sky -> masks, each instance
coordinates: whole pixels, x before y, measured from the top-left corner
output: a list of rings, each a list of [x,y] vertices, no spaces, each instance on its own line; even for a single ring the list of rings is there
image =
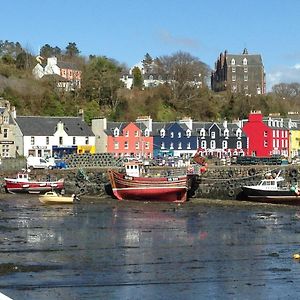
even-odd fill
[[[75,42],[82,56],[87,56],[91,54],[112,58],[131,67],[143,59],[147,52],[153,58],[166,55],[172,55],[179,51],[186,52],[196,57],[213,69],[216,61],[220,53],[226,50],[231,54],[241,54],[246,47],[249,54],[261,54],[266,74],[267,89],[269,92],[274,84],[283,83],[300,82],[300,0],[216,0],[212,1],[204,0],[131,0],[127,1],[121,0],[50,0],[37,1],[33,0],[16,0],[12,1],[1,1],[1,15],[0,40],[6,40],[19,43],[33,54],[38,54],[39,50],[43,45],[48,44],[53,47],[57,46],[63,50],[71,42]]]

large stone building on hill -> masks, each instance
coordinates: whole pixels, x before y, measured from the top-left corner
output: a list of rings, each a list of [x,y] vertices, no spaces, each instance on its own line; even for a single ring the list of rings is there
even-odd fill
[[[230,90],[234,93],[242,93],[246,95],[254,95],[265,94],[266,90],[265,75],[264,68],[261,55],[248,53],[247,49],[244,49],[243,54],[230,54],[226,51],[220,55],[215,64],[215,69],[211,75],[211,87],[213,91],[217,92],[219,91]]]

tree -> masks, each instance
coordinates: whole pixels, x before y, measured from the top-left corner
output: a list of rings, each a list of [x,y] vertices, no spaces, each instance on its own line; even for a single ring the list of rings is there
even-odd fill
[[[56,46],[57,47],[52,47],[48,44],[45,44],[45,45],[41,47],[40,54],[42,57],[47,58],[55,56],[57,57],[57,56],[61,55],[61,50],[60,48]]]
[[[146,54],[143,61],[142,62],[144,69],[145,73],[147,73],[151,71],[152,69],[153,60],[149,53],[146,53]]]
[[[272,87],[272,92],[277,96],[285,99],[298,97],[300,94],[300,84],[294,82],[294,83],[287,84],[289,83],[281,83],[277,84]]]
[[[103,107],[107,106],[113,111],[115,111],[118,105],[120,100],[117,93],[119,88],[122,87],[122,83],[120,80],[121,69],[119,65],[115,64],[117,63],[105,57],[96,57],[90,61],[83,72],[82,88],[81,92],[84,98],[88,99],[90,101],[96,101],[98,105]]]
[[[197,58],[193,56],[188,53],[180,51],[170,56],[162,56],[155,60],[157,64],[157,73],[161,75],[168,83],[172,89],[173,97],[173,102],[182,101],[188,102],[191,99],[197,95],[199,86],[204,86],[207,78],[209,69],[207,65],[206,65]]]
[[[20,69],[26,70],[32,67],[34,58],[33,57],[32,55],[24,51],[17,55],[16,62],[16,66],[19,70]]]
[[[71,58],[74,57],[78,56],[80,52],[77,47],[76,43],[74,42],[69,42],[68,47],[67,45],[65,54]]]
[[[143,87],[143,77],[141,72],[139,68],[138,67],[134,67],[132,71],[133,79],[133,87],[135,88],[142,89]]]
[[[16,59],[17,55],[21,53],[23,50],[20,43],[19,42],[13,43],[15,42],[10,42],[7,40],[4,41],[0,40],[0,56],[6,55],[10,55],[11,56],[15,59]]]

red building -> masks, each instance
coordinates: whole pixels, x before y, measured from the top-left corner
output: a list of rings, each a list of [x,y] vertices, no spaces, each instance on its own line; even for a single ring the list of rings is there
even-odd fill
[[[126,124],[122,123],[118,124],[119,126],[113,127],[107,137],[107,152],[116,154],[114,156],[128,156],[138,158],[152,158],[153,152],[153,138],[150,134],[149,129],[145,125],[141,124],[138,127],[135,123],[131,122]]]
[[[270,117],[263,121],[263,115],[259,112],[253,112],[249,114],[248,121],[244,123],[243,129],[248,139],[248,151],[247,155],[261,157],[269,157],[273,155],[279,155],[288,156],[289,142],[289,130],[284,124],[283,119],[274,119]]]

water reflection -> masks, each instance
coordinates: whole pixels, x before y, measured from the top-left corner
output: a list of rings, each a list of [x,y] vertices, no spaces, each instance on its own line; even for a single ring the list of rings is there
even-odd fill
[[[105,201],[86,200],[72,206],[43,206],[33,200],[17,200],[6,203],[0,203],[0,253],[0,264],[7,263],[50,266],[55,268],[37,272],[18,272],[1,276],[0,289],[13,298],[21,298],[20,289],[26,289],[26,299],[53,299],[57,298],[100,299],[198,299],[200,294],[202,298],[239,299],[263,299],[296,294],[297,289],[291,289],[295,278],[299,278],[300,268],[291,258],[291,253],[299,251],[300,225],[299,219],[300,213],[293,207],[259,207],[226,205],[222,206],[189,203],[179,206],[175,204],[153,203],[119,202],[109,199]]]

